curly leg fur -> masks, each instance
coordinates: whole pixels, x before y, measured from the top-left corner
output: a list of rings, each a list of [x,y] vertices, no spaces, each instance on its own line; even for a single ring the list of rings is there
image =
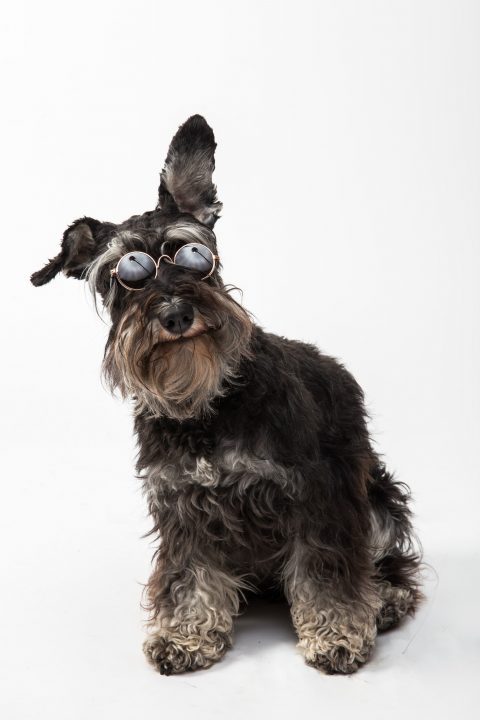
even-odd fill
[[[201,668],[208,668],[215,662],[221,659],[232,643],[232,633],[233,617],[238,611],[239,602],[236,581],[222,572],[203,567],[198,567],[188,573],[169,590],[170,602],[165,598],[150,625],[149,634],[144,644],[144,651],[149,662],[162,674],[168,675]],[[156,576],[160,584],[150,583],[149,594],[165,596],[166,587],[162,587],[162,581]]]
[[[328,591],[317,589],[308,584],[297,589],[291,607],[292,619],[299,638],[298,646],[308,664],[320,669],[329,674],[337,673],[348,674],[355,672],[369,657],[376,638],[376,614],[380,602],[374,591],[369,599],[364,601],[340,602]]]
[[[290,603],[292,620],[299,639],[298,646],[308,664],[320,669],[329,674],[338,673],[347,674],[355,672],[368,658],[374,645],[377,632],[376,619],[381,607],[381,599],[369,572],[373,573],[373,563],[362,571],[363,577],[357,576],[357,591],[353,591],[349,583],[333,572],[329,578],[321,555],[296,540],[290,559],[285,568],[285,591]]]

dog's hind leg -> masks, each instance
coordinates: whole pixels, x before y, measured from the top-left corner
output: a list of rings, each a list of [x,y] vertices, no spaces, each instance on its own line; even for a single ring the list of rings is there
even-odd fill
[[[369,493],[371,505],[371,532],[370,543],[376,570],[378,589],[383,604],[377,618],[378,631],[384,631],[394,627],[408,614],[413,615],[422,598],[419,573],[421,560],[420,554],[413,532],[408,505],[409,497],[408,488],[402,483],[395,482],[392,476],[382,465],[378,465],[372,474],[372,483]]]

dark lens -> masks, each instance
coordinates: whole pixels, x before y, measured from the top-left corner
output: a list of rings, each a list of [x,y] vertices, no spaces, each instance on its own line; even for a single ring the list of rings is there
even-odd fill
[[[191,269],[197,270],[205,275],[209,274],[213,268],[214,260],[213,254],[211,252],[207,247],[201,244],[191,243],[179,249],[175,256],[175,264]]]
[[[123,256],[119,262],[117,268],[117,274],[119,279],[128,287],[134,289],[139,289],[143,288],[148,280],[156,276],[156,266],[154,261],[148,254],[141,252],[132,252]]]

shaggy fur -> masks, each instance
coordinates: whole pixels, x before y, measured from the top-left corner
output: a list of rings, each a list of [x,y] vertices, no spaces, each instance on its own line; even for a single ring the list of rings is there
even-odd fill
[[[110,386],[135,402],[135,429],[139,444],[138,468],[159,544],[146,595],[151,617],[145,652],[150,662],[163,674],[208,667],[221,658],[232,643],[233,622],[245,591],[283,593],[288,601],[300,648],[308,664],[330,673],[352,673],[369,658],[378,631],[392,627],[415,609],[420,599],[418,572],[420,558],[413,542],[406,486],[394,480],[372,447],[367,428],[362,389],[342,365],[313,346],[268,334],[254,324],[223,283],[218,269],[204,281],[193,271],[163,262],[157,275],[139,293],[122,288],[110,273],[124,253],[142,249],[156,259],[190,242],[200,242],[218,254],[213,228],[221,207],[212,180],[215,144],[212,131],[201,116],[193,116],[179,129],[171,144],[162,174],[157,208],[118,225],[81,217],[64,232],[60,253],[31,278],[36,286],[50,281],[61,269],[68,276],[87,279],[111,316],[112,324],[105,352],[104,372]],[[180,336],[162,326],[162,314],[183,303],[192,307],[192,324]]]

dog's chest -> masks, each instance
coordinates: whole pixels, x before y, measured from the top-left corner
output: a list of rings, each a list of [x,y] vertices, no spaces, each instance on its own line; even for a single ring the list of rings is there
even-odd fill
[[[273,562],[288,538],[290,512],[298,485],[293,470],[267,457],[239,450],[231,445],[207,456],[184,453],[176,458],[162,458],[150,467],[143,481],[150,509],[155,516],[160,529],[175,526],[189,532],[194,536],[209,538],[213,544],[219,542],[234,568],[254,573],[257,578],[270,575]]]
[[[163,492],[170,490],[175,492],[193,486],[220,490],[225,489],[236,490],[241,496],[250,488],[262,482],[272,483],[287,494],[293,489],[293,471],[272,459],[227,445],[219,449],[209,457],[184,452],[180,454],[161,458],[149,468],[146,478],[147,489]]]

